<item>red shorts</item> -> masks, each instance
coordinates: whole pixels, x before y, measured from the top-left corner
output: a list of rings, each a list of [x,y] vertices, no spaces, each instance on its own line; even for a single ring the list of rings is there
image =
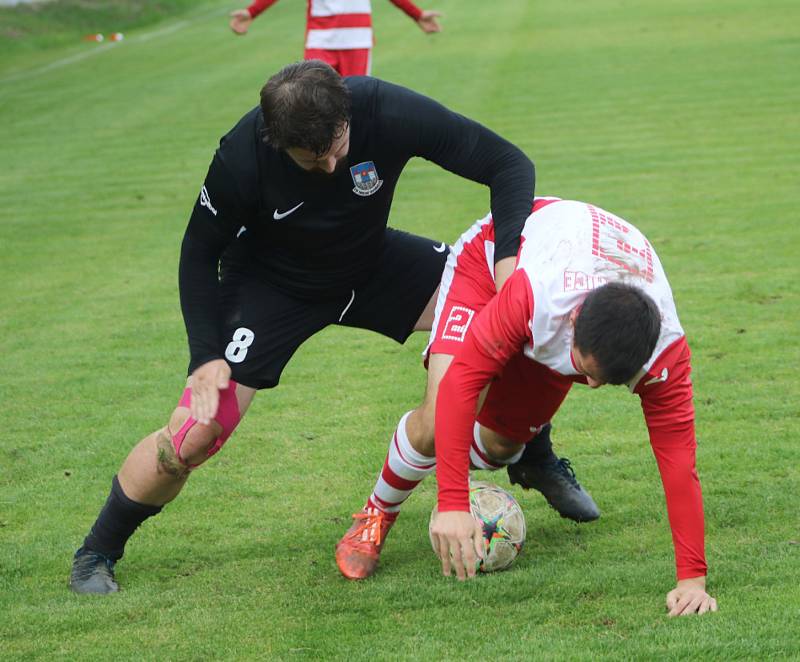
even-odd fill
[[[322,49],[305,49],[304,55],[304,59],[308,60],[313,59],[319,59],[331,65],[341,76],[362,75],[370,75],[371,69],[371,49],[324,50]]]
[[[443,273],[430,339],[425,355],[436,354],[458,355],[473,319],[496,293],[494,278],[494,228],[489,215],[474,224],[453,246]],[[521,352],[507,364],[501,377],[492,382],[485,401],[477,417],[480,424],[517,443],[525,443],[531,440],[541,426],[549,422],[562,403],[573,383],[572,379],[555,372],[542,364],[528,358]]]

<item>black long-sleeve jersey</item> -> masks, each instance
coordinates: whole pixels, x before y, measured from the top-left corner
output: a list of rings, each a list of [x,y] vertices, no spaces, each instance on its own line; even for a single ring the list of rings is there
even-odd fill
[[[297,297],[310,300],[322,300],[344,295],[368,279],[380,253],[396,183],[406,163],[414,156],[425,158],[456,174],[489,186],[496,233],[496,260],[517,254],[520,232],[531,210],[534,188],[534,165],[518,148],[481,125],[403,87],[368,77],[345,78],[353,98],[347,166],[331,176],[302,170],[285,152],[273,149],[263,141],[263,115],[258,107],[247,113],[219,143],[183,239],[179,272],[181,304],[194,366],[222,356],[217,295],[219,269],[232,268],[261,279]]]

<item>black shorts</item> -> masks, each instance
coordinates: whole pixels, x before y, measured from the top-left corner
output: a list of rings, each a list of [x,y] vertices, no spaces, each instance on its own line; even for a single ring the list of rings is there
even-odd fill
[[[257,278],[237,272],[225,273],[220,288],[220,302],[223,321],[221,350],[232,370],[232,379],[246,386],[259,389],[276,387],[285,366],[304,341],[331,324],[371,330],[402,343],[407,339],[439,284],[449,250],[443,243],[387,228],[381,256],[375,271],[361,284],[342,297],[321,301],[311,301],[295,297]],[[189,375],[198,366],[189,365]]]

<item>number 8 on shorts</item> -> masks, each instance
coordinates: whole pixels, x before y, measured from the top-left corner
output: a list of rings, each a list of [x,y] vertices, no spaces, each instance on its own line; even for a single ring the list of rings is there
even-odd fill
[[[225,352],[225,358],[232,363],[242,363],[247,355],[248,349],[254,340],[254,333],[249,329],[241,326],[234,331],[232,340],[227,346]]]

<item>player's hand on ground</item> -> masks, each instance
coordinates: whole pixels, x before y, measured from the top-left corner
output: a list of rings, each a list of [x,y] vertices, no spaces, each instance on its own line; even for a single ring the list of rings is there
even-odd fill
[[[441,27],[437,19],[443,15],[439,11],[425,10],[417,21],[417,23],[422,30],[426,33],[437,33],[441,31]]]
[[[666,603],[670,616],[687,615],[696,614],[700,615],[710,611],[715,613],[718,609],[716,600],[705,591],[705,577],[698,577],[678,581],[677,587],[667,594]]]
[[[201,424],[208,425],[217,413],[219,402],[219,390],[228,388],[231,372],[229,365],[222,359],[218,359],[206,363],[200,366],[191,374],[191,416]]]
[[[478,560],[484,557],[484,546],[482,525],[471,513],[459,511],[445,511],[437,514],[431,527],[431,537],[434,548],[442,563],[442,571],[445,576],[451,576],[451,569],[455,570],[456,575],[459,580],[464,580],[475,576],[478,565]]]
[[[239,35],[243,35],[246,34],[253,20],[249,12],[245,9],[234,10],[230,15],[231,19],[229,25],[233,32]]]

